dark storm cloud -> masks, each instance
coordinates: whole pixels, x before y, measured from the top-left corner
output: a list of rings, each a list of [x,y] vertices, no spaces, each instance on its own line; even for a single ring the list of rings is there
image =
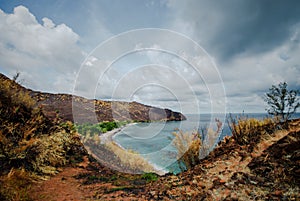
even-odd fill
[[[226,60],[237,54],[244,53],[259,53],[267,51],[280,45],[290,38],[293,26],[300,22],[300,1],[296,0],[290,0],[286,1],[278,0],[250,0],[246,1],[233,0],[229,1],[192,1],[176,2],[170,1],[170,7],[175,8],[182,19],[193,26],[195,31],[194,36],[199,39],[200,44],[203,44],[208,51],[218,55],[219,59]]]

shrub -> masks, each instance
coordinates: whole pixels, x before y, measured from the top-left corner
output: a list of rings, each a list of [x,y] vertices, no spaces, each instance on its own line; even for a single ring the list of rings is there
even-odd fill
[[[182,171],[190,168],[198,164],[199,164],[200,160],[207,156],[214,147],[221,131],[222,127],[222,122],[217,119],[216,118],[217,130],[215,131],[211,128],[206,127],[193,132],[192,133],[188,132],[179,131],[172,134],[176,137],[173,140],[173,146],[177,149],[178,163],[179,167]]]
[[[69,132],[64,129],[58,129],[56,132],[50,135],[45,135],[38,139],[34,147],[30,151],[36,153],[36,158],[32,162],[32,164],[34,171],[43,175],[52,175],[57,173],[57,168],[65,165],[71,162],[81,160],[82,155],[84,152],[80,139],[79,135],[75,132]],[[72,127],[72,123],[70,123],[70,127]]]
[[[222,130],[223,123],[218,119],[216,117],[215,122],[216,122],[217,130],[215,131],[211,128],[205,128],[201,129],[201,135],[202,145],[200,149],[199,158],[202,159],[204,158],[212,151],[216,144],[219,138],[219,135]]]
[[[199,150],[201,146],[201,141],[200,136],[198,132],[191,133],[187,132],[180,131],[178,132],[174,132],[173,134],[175,137],[172,142],[177,151],[178,161],[177,161],[179,166],[182,171],[186,169],[188,169],[199,163]]]
[[[267,133],[273,133],[276,128],[276,121],[272,119],[268,118],[262,119],[264,120],[260,120],[253,118],[249,118],[245,116],[241,116],[235,118],[230,114],[227,120],[228,124],[229,127],[232,133],[232,135],[236,142],[240,145],[250,145],[250,144],[254,145],[258,143],[261,139],[262,135],[266,134]]]
[[[287,123],[287,121],[291,116],[292,114],[296,112],[297,108],[300,107],[300,100],[299,96],[300,92],[299,90],[288,90],[287,88],[287,84],[288,83],[284,82],[283,83],[279,83],[278,86],[272,85],[272,86],[269,90],[269,92],[265,94],[265,101],[268,105],[268,106],[267,110],[269,114],[279,117],[281,121]]]
[[[157,181],[158,180],[158,176],[156,174],[152,173],[146,173],[142,174],[141,178],[146,180],[148,182]]]
[[[8,102],[13,105],[16,106],[18,105],[23,106],[30,109],[35,105],[35,102],[31,97],[28,92],[25,91],[17,88],[17,84],[13,82],[10,80],[0,80],[1,83],[0,88],[0,95],[3,100],[1,101],[8,103]]]
[[[57,168],[64,165],[72,162],[81,159],[85,151],[80,141],[79,135],[76,132],[72,123],[66,123],[60,126],[46,118],[41,108],[35,107],[35,102],[30,96],[28,92],[16,83],[8,79],[0,74],[0,167],[1,171],[0,178],[0,200],[29,200],[28,191],[32,179],[44,178],[57,172]]]
[[[51,174],[55,173],[57,167],[68,163],[76,157],[83,154],[84,150],[79,137],[75,131],[72,123],[67,123],[63,126],[58,126],[55,122],[51,122],[42,112],[41,108],[36,108],[34,102],[28,93],[14,82],[0,77],[0,134],[0,167],[2,171],[1,173],[4,174],[8,173],[12,169],[16,169],[23,168],[24,170],[38,174]]]

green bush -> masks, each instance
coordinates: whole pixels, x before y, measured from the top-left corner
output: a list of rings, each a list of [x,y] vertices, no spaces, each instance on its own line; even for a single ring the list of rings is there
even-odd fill
[[[146,180],[148,182],[157,181],[158,179],[158,175],[154,173],[145,173],[143,174],[142,174],[141,178]]]
[[[114,122],[102,122],[95,124],[85,123],[87,124],[77,124],[75,127],[80,134],[86,138],[92,138],[97,135],[97,136],[101,134],[101,133],[105,133],[112,130],[123,126],[129,123],[129,121],[122,121],[118,122],[112,121]]]
[[[283,126],[287,126],[287,122],[300,106],[300,96],[299,98],[300,91],[298,90],[288,90],[287,88],[287,84],[286,82],[282,82],[277,85],[278,86],[272,85],[272,86],[269,90],[269,92],[265,94],[265,101],[268,105],[267,110],[269,114],[278,117],[285,125]]]

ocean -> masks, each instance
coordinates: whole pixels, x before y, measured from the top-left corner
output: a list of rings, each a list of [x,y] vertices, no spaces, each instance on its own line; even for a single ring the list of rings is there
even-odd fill
[[[231,132],[226,122],[226,115],[222,114],[189,114],[184,116],[186,116],[188,120],[182,121],[163,122],[141,123],[134,124],[126,127],[114,136],[113,140],[121,146],[126,149],[135,151],[150,162],[156,169],[166,172],[170,172],[176,174],[181,171],[176,161],[177,152],[172,143],[174,136],[172,133],[182,130],[184,132],[192,132],[205,127],[210,127],[216,130],[216,125],[215,118],[219,119],[223,124],[223,130],[219,133],[219,137],[216,142],[216,143],[221,140],[226,136],[230,136]],[[234,117],[242,115],[249,117],[252,117],[260,119],[267,117],[267,113],[250,113],[248,114],[232,114]],[[300,118],[300,113],[296,113],[292,118]]]

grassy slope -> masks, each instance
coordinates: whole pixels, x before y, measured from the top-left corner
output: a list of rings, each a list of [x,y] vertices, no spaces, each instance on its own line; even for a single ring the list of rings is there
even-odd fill
[[[41,110],[34,107],[35,103],[28,94],[19,91],[9,82],[2,81],[0,87],[0,166],[1,171],[0,180],[0,200],[30,200],[33,192],[35,200],[42,200],[45,192],[51,199],[57,191],[63,191],[68,195],[73,192],[81,192],[81,200],[97,199],[114,200],[128,197],[138,200],[160,199],[167,200],[180,200],[184,199],[199,200],[204,199],[209,200],[224,199],[222,200],[280,199],[295,200],[300,199],[299,179],[300,156],[300,120],[292,121],[289,129],[275,132],[264,132],[257,142],[241,145],[233,138],[227,138],[206,158],[199,164],[189,170],[178,175],[168,175],[161,177],[156,181],[154,176],[124,174],[112,171],[93,161],[79,167],[69,167],[60,174],[48,180],[53,186],[53,191],[49,191],[49,183],[45,183],[43,191],[29,191],[30,186],[35,190],[44,183],[35,184],[31,181],[56,173],[58,169],[79,159],[84,153],[78,136],[74,131],[71,124],[61,127],[44,116]],[[57,186],[65,187],[57,190]]]
[[[145,194],[150,198],[158,198],[174,200],[188,199],[195,200],[200,200],[204,199],[211,200],[232,200],[236,199],[240,200],[267,199],[281,199],[296,200],[300,198],[299,195],[300,191],[299,187],[300,181],[299,175],[300,167],[300,159],[299,155],[300,147],[300,120],[296,120],[288,131],[284,130],[268,134],[263,135],[261,140],[254,148],[246,145],[241,146],[232,138],[228,138],[197,166],[177,176],[170,176],[164,177],[156,183],[149,185]]]
[[[0,200],[24,200],[28,199],[27,190],[32,180],[39,178],[44,178],[50,175],[57,173],[58,168],[71,163],[81,158],[85,153],[77,133],[73,129],[71,124],[67,124],[63,128],[56,123],[51,121],[45,116],[40,108],[35,107],[35,102],[28,93],[19,89],[17,84],[7,79],[0,79],[0,171]]]
[[[266,133],[261,136],[261,140],[253,147],[250,145],[239,145],[234,138],[227,138],[206,158],[197,165],[189,170],[178,175],[167,175],[151,180],[152,175],[148,176],[149,180],[140,175],[134,175],[115,172],[93,161],[87,162],[84,167],[65,171],[38,187],[33,188],[35,198],[41,196],[47,200],[56,190],[49,190],[49,185],[54,187],[58,185],[63,185],[65,190],[61,190],[60,195],[65,195],[70,197],[70,192],[78,192],[81,196],[80,200],[172,200],[280,200],[295,200],[299,199],[299,169],[300,159],[299,155],[300,147],[300,120],[296,120],[290,124],[289,130],[280,130],[273,133]],[[42,191],[34,190],[38,188]]]

